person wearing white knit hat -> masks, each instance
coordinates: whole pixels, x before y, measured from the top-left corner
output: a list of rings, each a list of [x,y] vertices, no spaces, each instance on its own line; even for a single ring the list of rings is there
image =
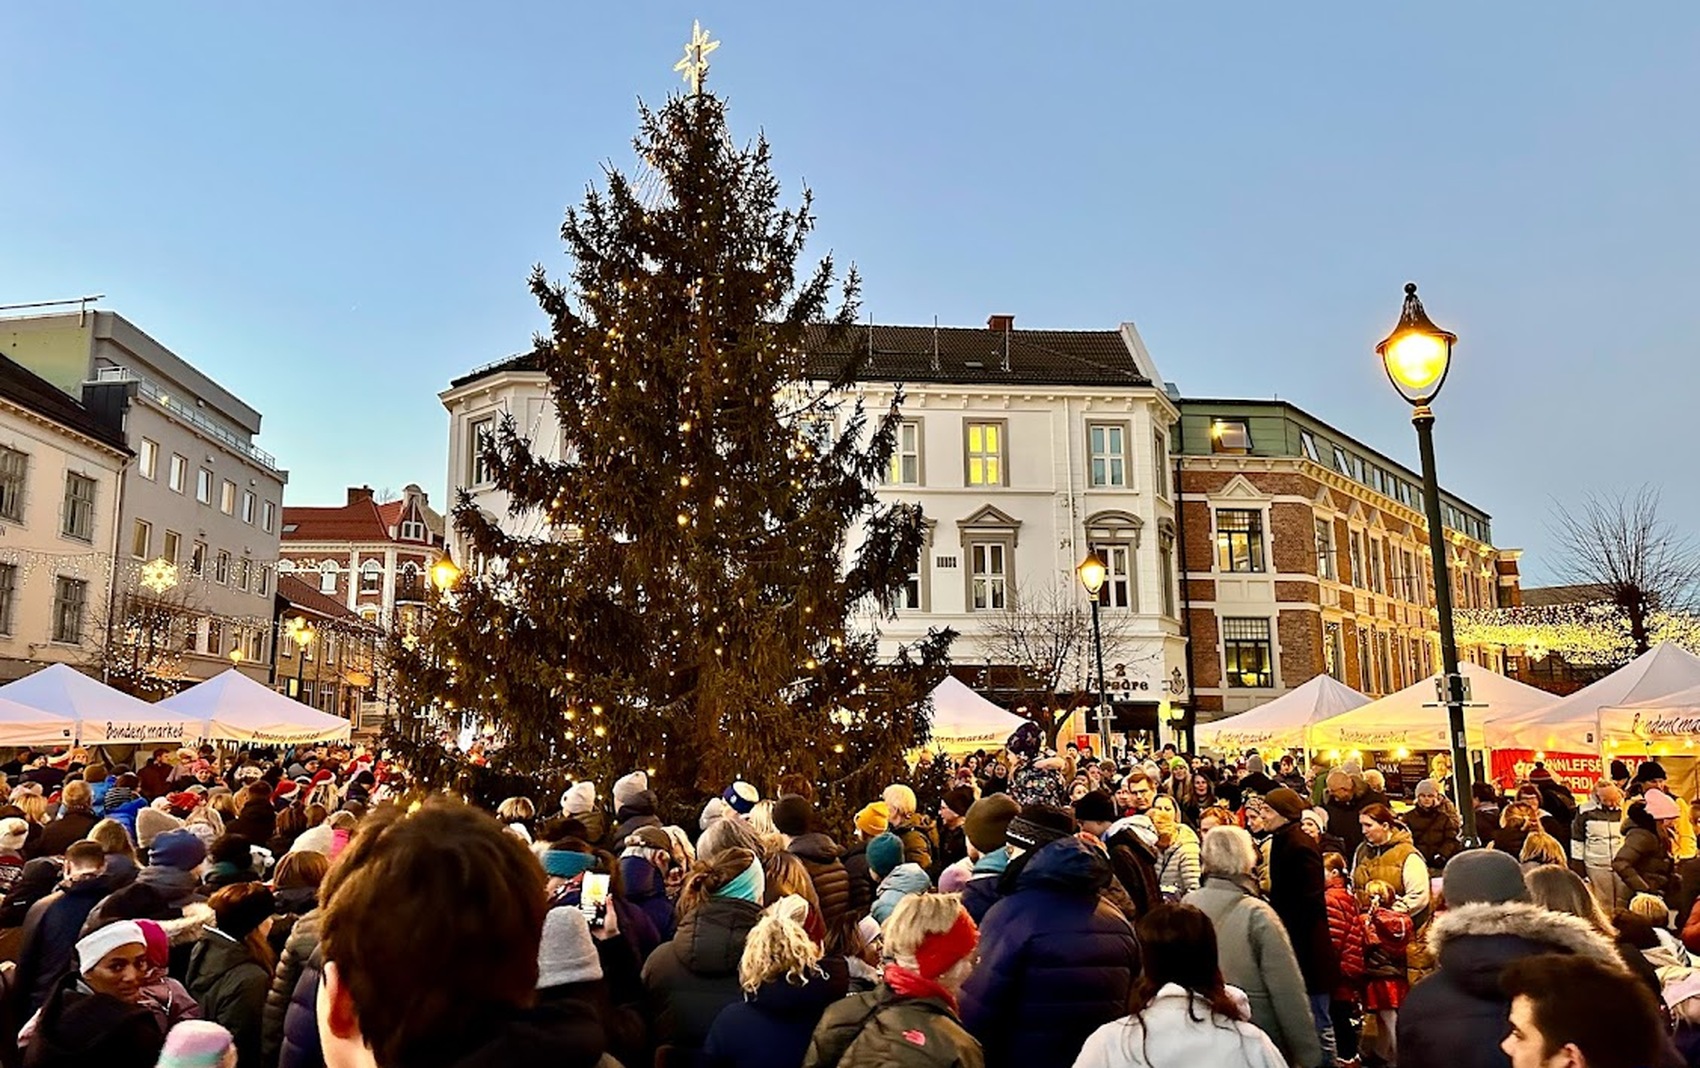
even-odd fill
[[[127,920],[98,927],[75,944],[76,966],[58,981],[37,1017],[24,1060],[31,1065],[94,1065],[152,1063],[164,1045],[164,1035],[151,1010],[140,1004],[141,991],[148,977],[148,953],[145,934],[137,923]]]

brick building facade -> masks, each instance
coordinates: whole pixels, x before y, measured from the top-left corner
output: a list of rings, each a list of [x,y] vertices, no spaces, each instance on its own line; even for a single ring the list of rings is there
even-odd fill
[[[1185,400],[1174,443],[1182,502],[1179,520],[1183,605],[1188,627],[1194,706],[1202,720],[1248,710],[1324,672],[1372,697],[1395,691],[1439,671],[1438,625],[1419,475],[1289,404],[1276,401]],[[1444,492],[1442,503],[1455,608],[1463,609],[1515,604],[1519,600],[1517,551],[1495,548],[1488,514]],[[1460,658],[1504,672],[1503,649],[1461,647]]]

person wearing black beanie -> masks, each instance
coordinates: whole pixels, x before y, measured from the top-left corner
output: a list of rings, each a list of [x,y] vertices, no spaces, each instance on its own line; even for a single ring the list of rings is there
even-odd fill
[[[939,811],[939,846],[931,873],[936,885],[944,870],[963,860],[968,856],[964,822],[968,812],[976,800],[974,790],[963,784],[946,791],[942,796]]]
[[[275,905],[274,893],[261,882],[243,882],[222,887],[208,901],[216,920],[193,950],[183,984],[202,1009],[205,1018],[229,1030],[234,1038],[240,1063],[258,1063],[261,1021],[275,958],[266,938]]]

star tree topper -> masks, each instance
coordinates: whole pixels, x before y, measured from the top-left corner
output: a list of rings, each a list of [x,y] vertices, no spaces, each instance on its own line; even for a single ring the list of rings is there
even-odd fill
[[[689,84],[693,95],[700,94],[701,84],[709,69],[707,56],[719,47],[720,42],[711,40],[708,33],[701,28],[700,21],[694,21],[692,39],[685,47],[685,56],[675,65],[674,70],[682,73],[684,81]]]

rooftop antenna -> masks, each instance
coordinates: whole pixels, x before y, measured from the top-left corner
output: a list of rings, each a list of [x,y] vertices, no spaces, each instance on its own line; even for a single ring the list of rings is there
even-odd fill
[[[932,371],[936,372],[940,370],[939,347],[939,318],[935,313],[933,328],[933,344],[931,356],[931,367]]]

